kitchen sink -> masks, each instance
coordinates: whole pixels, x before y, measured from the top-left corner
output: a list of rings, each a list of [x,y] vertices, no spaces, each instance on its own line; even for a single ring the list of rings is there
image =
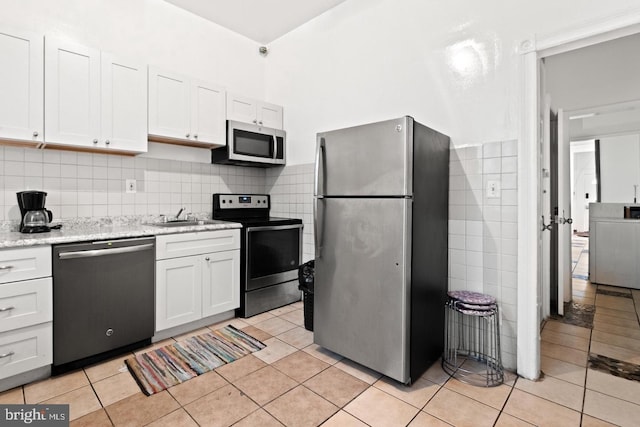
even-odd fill
[[[177,220],[165,222],[149,223],[148,225],[160,227],[176,227],[193,226],[215,224],[220,224],[224,223],[223,221],[207,219],[203,220]]]

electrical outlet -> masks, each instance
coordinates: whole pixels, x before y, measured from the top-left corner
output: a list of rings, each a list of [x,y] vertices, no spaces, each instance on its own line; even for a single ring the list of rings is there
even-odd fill
[[[500,198],[500,181],[491,180],[487,182],[487,193],[486,197],[489,198]]]
[[[134,179],[126,179],[126,183],[125,190],[126,188],[126,193],[136,193],[137,191],[136,184],[136,180]]]

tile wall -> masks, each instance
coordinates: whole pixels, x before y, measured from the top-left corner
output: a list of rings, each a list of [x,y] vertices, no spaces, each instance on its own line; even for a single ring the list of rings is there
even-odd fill
[[[45,149],[0,147],[0,187],[3,191],[0,209],[0,220],[19,221],[20,217],[15,193],[24,190],[43,190],[47,192],[47,208],[53,212],[54,220],[103,216],[176,214],[183,206],[186,212],[212,214],[212,193],[220,192],[265,193],[265,169],[240,167],[117,155],[86,153]],[[136,179],[137,193],[125,193],[125,179]]]
[[[470,290],[489,294],[497,298],[501,312],[501,339],[503,363],[507,368],[516,368],[517,240],[517,140],[502,142],[494,142],[473,146],[452,149],[450,158],[449,237],[449,288],[453,290]],[[491,197],[488,190],[490,182],[498,184],[497,197]]]
[[[266,192],[271,195],[272,205],[271,215],[303,219],[304,225],[303,242],[303,260],[306,261],[314,258],[313,198],[314,172],[314,163],[267,169],[266,174]]]

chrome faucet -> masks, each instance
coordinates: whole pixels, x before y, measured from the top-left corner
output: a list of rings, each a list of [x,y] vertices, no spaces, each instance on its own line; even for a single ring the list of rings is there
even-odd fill
[[[181,214],[185,209],[183,206],[178,212],[175,218],[177,220],[179,220],[179,218]]]

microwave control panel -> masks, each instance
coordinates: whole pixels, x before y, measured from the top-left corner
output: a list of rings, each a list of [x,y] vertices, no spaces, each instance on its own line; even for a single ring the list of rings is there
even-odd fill
[[[262,209],[269,208],[269,195],[243,194],[214,194],[214,204],[216,209]]]

